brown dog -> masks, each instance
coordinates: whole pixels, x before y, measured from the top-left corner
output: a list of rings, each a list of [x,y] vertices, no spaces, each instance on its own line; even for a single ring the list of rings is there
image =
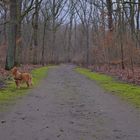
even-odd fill
[[[32,78],[31,74],[27,73],[23,73],[19,72],[19,71],[15,66],[11,71],[15,81],[17,88],[19,88],[21,83],[26,83],[28,88],[29,87],[32,85]]]

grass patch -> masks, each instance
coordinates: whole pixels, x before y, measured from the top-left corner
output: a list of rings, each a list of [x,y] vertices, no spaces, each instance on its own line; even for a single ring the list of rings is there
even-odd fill
[[[16,88],[15,83],[13,80],[9,80],[8,82],[7,80],[7,87],[3,89],[0,89],[0,111],[1,111],[3,106],[8,105],[13,103],[18,99],[22,97],[27,94],[30,89],[26,87],[27,86],[23,84],[21,88],[19,89]],[[41,79],[42,79],[47,76],[47,71],[49,67],[43,67],[35,69],[30,73],[32,73],[33,81],[33,87],[38,85]]]
[[[120,81],[115,80],[113,77],[103,74],[100,74],[95,72],[91,72],[91,70],[82,68],[76,68],[76,71],[79,73],[84,75],[90,79],[93,80],[97,81],[97,83],[98,83],[106,90],[113,93],[118,95],[119,96],[123,99],[127,100],[127,101],[135,106],[140,108],[140,87],[135,85],[124,83]]]

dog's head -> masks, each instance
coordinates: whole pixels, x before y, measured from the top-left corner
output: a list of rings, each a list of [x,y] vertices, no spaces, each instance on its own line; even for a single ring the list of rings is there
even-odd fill
[[[18,70],[16,67],[12,68],[11,71],[12,75],[16,75],[16,74]]]

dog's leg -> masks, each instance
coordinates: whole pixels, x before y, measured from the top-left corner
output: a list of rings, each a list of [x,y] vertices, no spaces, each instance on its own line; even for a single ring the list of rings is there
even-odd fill
[[[14,82],[16,83],[16,87],[19,88],[20,88],[19,83],[19,81],[17,80]]]
[[[28,83],[30,87],[33,86],[32,81],[32,77],[30,77]]]
[[[30,85],[28,81],[26,82],[28,89],[30,86]]]

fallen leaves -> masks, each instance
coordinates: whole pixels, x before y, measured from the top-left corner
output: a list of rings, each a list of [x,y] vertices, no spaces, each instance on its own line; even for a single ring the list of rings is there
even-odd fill
[[[112,66],[102,65],[104,66],[95,66],[93,65],[89,67],[92,71],[97,71],[95,72],[103,73],[109,75],[114,76],[118,79],[126,82],[129,83],[140,85],[140,67],[134,67],[134,68],[133,72],[131,68],[128,68],[124,69],[124,70],[118,67]]]

